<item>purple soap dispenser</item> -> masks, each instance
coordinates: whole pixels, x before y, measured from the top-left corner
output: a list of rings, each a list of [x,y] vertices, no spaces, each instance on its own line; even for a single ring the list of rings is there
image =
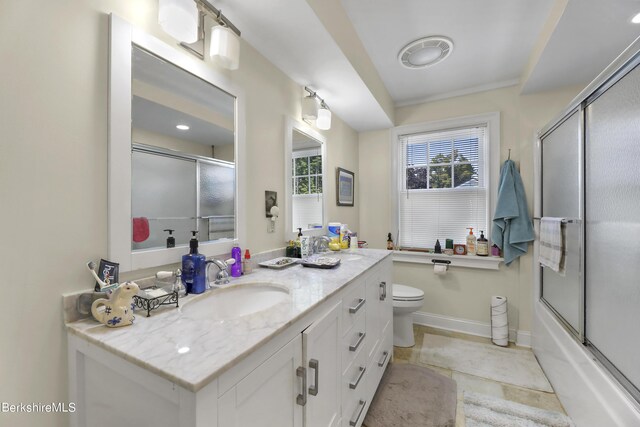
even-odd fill
[[[232,246],[231,256],[235,261],[235,263],[231,265],[231,277],[240,277],[242,274],[242,254],[240,246],[235,242],[233,248]]]

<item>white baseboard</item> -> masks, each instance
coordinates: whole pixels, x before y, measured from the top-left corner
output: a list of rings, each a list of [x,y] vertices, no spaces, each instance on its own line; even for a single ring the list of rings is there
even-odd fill
[[[491,338],[491,327],[490,323],[482,322],[466,319],[458,318],[419,311],[413,313],[413,323],[426,326],[478,336]],[[531,347],[531,333],[528,331],[524,331],[509,329],[509,341],[514,342],[519,346],[527,347]]]

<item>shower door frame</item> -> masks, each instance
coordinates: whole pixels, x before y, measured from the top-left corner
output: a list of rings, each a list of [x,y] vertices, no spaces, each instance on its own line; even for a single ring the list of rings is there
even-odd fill
[[[540,219],[544,208],[542,194],[544,194],[543,176],[544,172],[544,139],[557,129],[575,114],[578,114],[578,217],[569,219],[579,227],[579,250],[578,254],[579,268],[579,274],[578,278],[579,290],[578,329],[576,330],[549,301],[544,298],[543,266],[539,264],[539,280],[540,300],[554,315],[571,335],[581,343],[585,343],[586,309],[585,291],[586,287],[584,270],[585,252],[585,171],[585,107],[582,103],[565,112],[561,119],[556,121],[550,126],[542,130],[538,137],[539,144],[540,180],[539,186],[541,195],[539,205]],[[571,226],[567,223],[564,227]]]

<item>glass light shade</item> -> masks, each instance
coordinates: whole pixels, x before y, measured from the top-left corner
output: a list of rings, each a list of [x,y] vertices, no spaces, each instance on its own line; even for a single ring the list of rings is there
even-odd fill
[[[302,118],[305,120],[316,120],[318,116],[319,103],[318,99],[314,96],[307,96],[302,99]]]
[[[238,69],[239,65],[240,44],[239,39],[233,31],[227,27],[218,25],[213,27],[211,31],[210,56],[214,61],[225,68],[232,70]]]
[[[318,129],[323,130],[327,130],[331,128],[331,119],[332,115],[331,111],[325,108],[322,108],[318,110],[318,116],[316,120],[316,125]]]
[[[159,10],[158,21],[160,25],[165,32],[181,42],[190,43],[195,43],[198,39],[198,27],[199,13],[196,3],[192,0],[159,0]]]

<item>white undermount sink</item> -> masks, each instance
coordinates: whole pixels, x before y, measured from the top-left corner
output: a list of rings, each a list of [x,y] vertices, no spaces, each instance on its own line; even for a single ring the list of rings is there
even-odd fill
[[[290,300],[288,289],[269,283],[256,282],[258,283],[248,283],[232,286],[211,291],[205,296],[186,303],[180,308],[182,312],[191,316],[213,320],[220,320],[236,318],[251,315],[271,308],[278,304]]]

